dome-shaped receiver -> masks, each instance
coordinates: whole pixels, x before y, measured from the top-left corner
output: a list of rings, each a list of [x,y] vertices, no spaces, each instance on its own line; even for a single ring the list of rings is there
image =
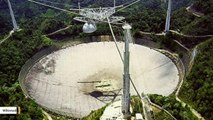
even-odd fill
[[[91,33],[97,30],[95,23],[91,23],[87,22],[83,25],[83,32],[86,33]]]

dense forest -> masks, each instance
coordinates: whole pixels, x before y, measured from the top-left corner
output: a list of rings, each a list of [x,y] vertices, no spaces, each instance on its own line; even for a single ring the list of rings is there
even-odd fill
[[[32,34],[32,31],[28,30],[23,30],[19,32],[14,34],[13,35],[10,39],[0,45],[0,62],[1,60],[0,69],[0,86],[1,84],[0,91],[0,106],[20,106],[22,109],[22,114],[18,116],[14,116],[2,115],[0,117],[1,120],[8,119],[18,119],[23,120],[31,118],[32,119],[42,119],[43,117],[41,111],[41,110],[37,105],[37,104],[30,99],[25,97],[23,94],[18,82],[18,76],[21,69],[21,68],[28,59],[39,50],[43,48],[51,45],[51,41],[47,38],[41,35],[42,34],[38,31],[34,31]]]
[[[196,116],[194,116],[187,105],[186,106],[182,106],[181,103],[176,100],[175,96],[166,97],[164,96],[158,95],[154,94],[156,95],[151,95],[149,96],[151,101],[161,106],[165,109],[169,111],[176,119],[181,120],[195,120],[197,119]],[[161,120],[170,119],[164,115],[162,115],[162,112],[160,112],[155,115],[156,116],[156,120],[160,119]]]
[[[213,106],[212,100],[213,102],[213,95],[212,97],[213,91],[213,81],[212,83],[213,77],[213,65],[212,67],[213,61],[212,55],[213,53],[213,39],[211,39],[206,42],[198,46],[198,53],[195,59],[194,64],[191,71],[184,82],[184,83],[181,89],[180,96],[182,99],[191,105],[200,113],[204,116],[204,118],[211,120],[213,119],[212,113],[213,109],[213,108],[209,106]]]
[[[213,1],[211,0],[204,0],[206,1],[200,0],[194,0],[193,6],[192,6],[195,10],[205,14],[213,13]]]
[[[212,110],[213,103],[212,104],[213,99],[212,95],[213,91],[213,81],[212,83],[213,77],[213,69],[212,65],[213,61],[212,57],[211,57],[213,53],[213,39],[211,38],[207,40],[209,41],[203,43],[198,46],[197,50],[198,52],[194,62],[194,64],[191,70],[191,71],[186,77],[181,89],[180,94],[180,98],[197,110],[205,119],[209,120],[213,119],[212,113],[213,109]],[[195,19],[192,17],[190,18],[195,20],[194,21],[190,23],[183,28],[183,32],[190,34],[197,35],[208,35],[213,34],[212,30],[213,28],[213,4],[211,0],[206,0],[205,2],[200,0],[195,0],[195,1],[192,7],[196,10],[205,14],[202,17]]]
[[[0,44],[0,106],[20,106],[22,109],[22,114],[18,116],[11,116],[1,115],[0,119],[16,119],[23,120],[28,119],[39,120],[44,118],[40,107],[34,102],[24,96],[18,82],[18,76],[21,68],[27,60],[40,50],[53,45],[51,39],[58,39],[60,40],[66,38],[80,36],[80,37],[107,34],[111,34],[107,24],[98,24],[98,29],[95,33],[87,34],[82,33],[82,28],[83,24],[73,20],[74,15],[51,9],[31,3],[26,0],[11,0],[17,22],[22,30],[13,34],[8,40]],[[212,105],[213,107],[212,101],[213,85],[212,81],[213,77],[213,68],[212,66],[213,60],[211,56],[213,53],[213,40],[212,38],[206,42],[198,46],[198,53],[190,73],[188,74],[181,90],[180,97],[186,102],[191,105],[208,120],[213,119],[212,112],[213,112]],[[213,34],[213,7],[212,0],[178,0],[173,2],[173,8],[171,20],[171,29],[178,31],[185,34],[194,35],[206,35]],[[159,33],[164,31],[167,4],[161,0],[141,0],[139,4],[121,11],[116,14],[126,16],[126,21],[132,24],[133,28],[133,33],[140,31]],[[163,106],[171,112],[176,117],[180,120],[194,118],[194,116],[188,110],[187,105],[185,109],[176,101],[173,96],[167,97],[152,95],[151,100],[156,103]],[[12,28],[12,25],[7,4],[4,0],[0,0],[0,40],[6,37]],[[103,0],[99,0],[94,4],[93,4],[95,0],[80,0],[82,6],[88,6],[92,7],[101,6],[111,6],[113,3]],[[59,2],[67,4],[65,5],[59,5],[59,7],[69,8],[70,7],[78,7],[78,0],[69,1],[65,0],[55,0],[52,2]],[[193,2],[192,8],[204,14],[203,16],[197,17],[186,11],[186,7],[190,6]],[[70,28],[55,35],[50,38],[42,36],[48,34],[57,30],[68,26],[71,25]],[[190,44],[191,41],[182,37],[175,37],[184,43]],[[171,37],[165,37],[169,40],[165,40],[161,43],[168,46]],[[128,2],[128,0],[116,0],[117,5]],[[115,28],[116,35],[122,34],[121,30]],[[103,111],[91,115],[97,114],[99,115]]]

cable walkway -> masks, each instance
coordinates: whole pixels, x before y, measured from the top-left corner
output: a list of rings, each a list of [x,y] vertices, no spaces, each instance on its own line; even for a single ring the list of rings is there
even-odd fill
[[[14,30],[10,31],[9,35],[7,37],[0,41],[0,45],[11,37],[14,31],[12,31]]]

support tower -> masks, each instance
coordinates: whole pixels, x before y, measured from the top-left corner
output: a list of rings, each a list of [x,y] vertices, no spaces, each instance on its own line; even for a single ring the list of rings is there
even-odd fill
[[[13,27],[13,31],[17,31],[19,29],[15,19],[14,15],[11,4],[9,0],[7,0],[10,12],[10,14],[12,19]]]
[[[124,24],[126,25],[123,25],[124,32],[125,38],[124,37],[125,41],[125,45],[124,60],[124,66],[123,83],[123,88],[122,105],[122,111],[124,119],[126,119],[130,117],[130,82],[129,65],[129,54],[130,56],[129,49],[129,41],[132,41],[131,32],[130,33],[131,26],[128,24]]]
[[[168,0],[168,5],[167,14],[165,27],[165,31],[166,33],[169,32],[170,28],[170,24],[171,12],[171,8],[172,0]]]

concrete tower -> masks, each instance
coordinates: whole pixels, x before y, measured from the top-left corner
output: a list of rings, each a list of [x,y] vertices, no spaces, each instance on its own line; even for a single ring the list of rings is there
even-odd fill
[[[13,31],[17,31],[19,29],[16,22],[12,8],[11,4],[9,0],[7,0],[10,12],[11,17],[12,19],[13,27]]]
[[[123,88],[122,105],[122,111],[124,118],[125,119],[129,117],[130,117],[130,82],[129,65],[129,41],[132,41],[131,32],[130,33],[131,26],[128,24],[124,24],[126,25],[123,25],[124,32],[125,38],[124,37],[125,41],[125,45],[124,60],[124,66],[123,83]]]
[[[170,28],[170,24],[171,12],[171,8],[172,0],[169,0],[168,3],[167,15],[166,19],[165,30],[166,33],[169,32]]]

